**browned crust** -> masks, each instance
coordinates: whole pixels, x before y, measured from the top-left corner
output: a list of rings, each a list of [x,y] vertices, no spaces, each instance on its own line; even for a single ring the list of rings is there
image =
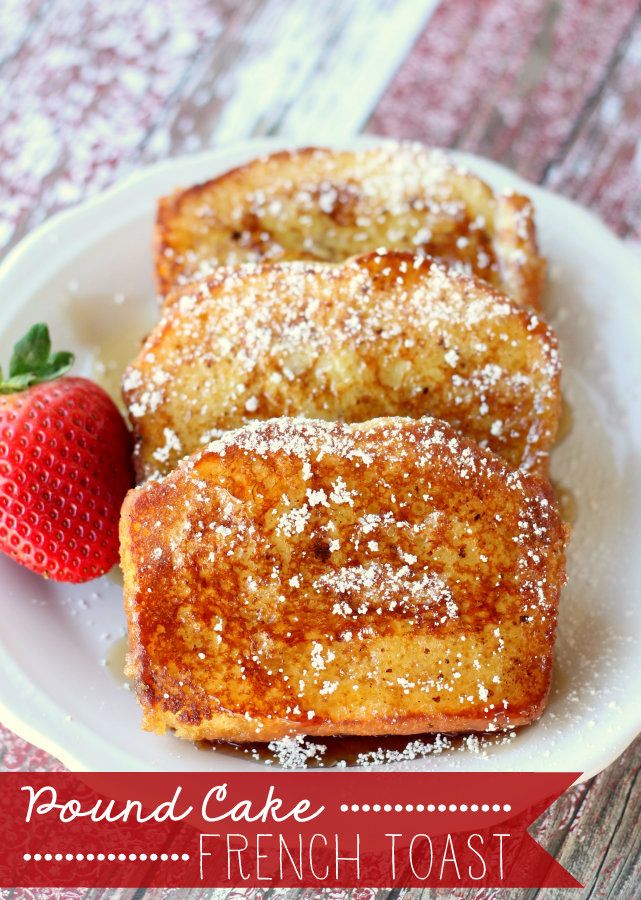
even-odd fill
[[[178,187],[171,193],[158,199],[157,204],[157,212],[152,242],[155,264],[155,279],[159,297],[164,298],[175,288],[180,269],[175,259],[175,246],[172,238],[174,222],[181,217],[185,205],[191,198],[198,198],[213,191],[220,185],[232,181],[242,181],[243,176],[252,170],[263,161],[259,158],[237,166],[216,177],[185,188]],[[319,151],[318,147],[308,146],[295,150],[281,150],[269,155],[269,159],[273,161],[284,160],[290,161],[295,157],[305,158]]]
[[[431,151],[401,142],[395,149],[387,147],[356,153],[340,152],[311,146],[295,150],[284,150],[246,163],[210,180],[173,193],[159,200],[153,241],[156,285],[162,299],[182,280],[189,279],[194,267],[184,256],[190,251],[212,266],[260,259],[265,248],[258,236],[266,226],[259,216],[254,222],[256,238],[244,254],[228,237],[233,229],[231,206],[250,214],[249,194],[256,186],[276,190],[289,178],[294,182],[294,188],[284,187],[280,195],[285,204],[291,204],[295,184],[310,182],[334,183],[341,189],[344,168],[349,170],[349,183],[357,192],[350,202],[359,202],[354,161],[379,153],[381,171],[390,165],[390,158],[408,156],[408,169],[412,166],[412,153],[419,161],[427,159]],[[452,165],[450,175],[452,195],[468,205],[467,223],[452,220],[447,227],[449,237],[439,239],[438,247],[426,241],[421,247],[425,252],[450,263],[458,260],[475,267],[474,257],[456,244],[458,239],[471,237],[467,227],[477,214],[486,219],[474,239],[482,238],[477,250],[494,257],[493,271],[474,271],[524,306],[539,309],[545,278],[545,261],[538,251],[533,205],[527,197],[513,193],[496,196],[482,180]],[[302,245],[302,238],[312,232],[316,223],[323,231],[334,222],[317,208],[311,212],[311,228],[279,235],[285,258],[340,260],[387,244],[374,229],[368,242],[355,242],[355,234],[368,228],[350,224],[334,247],[330,240],[325,243],[322,256]],[[198,206],[212,209],[211,229],[218,234],[206,254],[195,245],[195,235],[200,232],[200,222],[194,212]],[[391,250],[415,250],[415,242],[409,238],[389,245]],[[406,210],[390,221],[407,226],[409,214]]]
[[[121,515],[121,551],[130,642],[129,674],[135,678],[146,729],[162,732],[168,727],[186,739],[264,741],[294,734],[401,734],[491,730],[530,723],[542,713],[549,691],[559,591],[565,580],[564,551],[567,535],[547,481],[510,471],[498,457],[482,451],[438,420],[387,419],[355,426],[278,419],[241,430],[185,462],[162,482],[151,482],[129,493]],[[283,536],[273,526],[300,503],[307,487],[328,497],[340,478],[353,499],[352,508],[340,497],[312,507],[302,529]],[[343,593],[340,578],[375,562],[382,572],[354,593]],[[400,592],[411,591],[416,579],[430,573],[425,589],[399,605],[390,585],[399,584],[399,551],[409,559]],[[407,527],[377,524],[363,534],[362,516],[390,513]],[[328,520],[335,522],[339,547],[316,553]],[[355,615],[335,610],[347,598]],[[314,666],[315,643],[322,661],[318,671]],[[354,636],[345,644],[345,629]]]
[[[171,470],[180,457],[201,447],[204,434],[238,427],[252,419],[292,415],[356,422],[383,415],[438,416],[517,466],[545,474],[560,415],[560,370],[556,336],[540,317],[508,300],[482,281],[461,276],[406,253],[392,252],[382,255],[370,254],[336,265],[302,261],[221,268],[204,281],[182,287],[171,294],[165,314],[125,373],[123,394],[136,438],[135,463],[139,479]],[[305,355],[294,378],[282,380],[291,351]],[[175,437],[175,450],[162,451],[169,434]],[[254,349],[257,332],[265,339],[258,350]]]

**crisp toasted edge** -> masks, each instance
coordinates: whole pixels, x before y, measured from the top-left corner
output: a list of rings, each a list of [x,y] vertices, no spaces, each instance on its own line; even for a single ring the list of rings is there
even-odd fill
[[[488,719],[470,715],[458,717],[407,715],[403,719],[384,717],[356,722],[342,721],[337,727],[331,723],[317,725],[254,716],[250,726],[243,715],[236,713],[219,714],[196,725],[187,725],[171,714],[154,706],[145,706],[143,710],[142,729],[162,735],[170,729],[179,738],[190,740],[203,740],[257,743],[263,743],[298,735],[309,737],[371,736],[383,738],[396,736],[429,735],[440,734],[494,733],[497,727],[488,733]],[[546,670],[547,686],[545,694],[537,703],[519,711],[506,713],[502,727],[509,729],[530,724],[540,718],[546,707],[550,690],[552,665]]]

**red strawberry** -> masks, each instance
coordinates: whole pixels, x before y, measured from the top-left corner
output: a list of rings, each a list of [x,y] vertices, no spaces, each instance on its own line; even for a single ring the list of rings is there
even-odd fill
[[[0,550],[37,573],[59,581],[84,582],[107,572],[118,561],[118,523],[121,504],[133,480],[130,434],[116,406],[103,389],[83,377],[61,377],[74,362],[71,353],[52,353],[47,325],[37,324],[15,346],[6,382],[0,369],[0,458]]]

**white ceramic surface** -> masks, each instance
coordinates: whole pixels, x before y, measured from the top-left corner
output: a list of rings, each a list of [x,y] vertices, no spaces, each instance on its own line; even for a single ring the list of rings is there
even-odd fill
[[[545,308],[560,337],[564,366],[564,392],[572,409],[572,430],[555,452],[553,475],[576,500],[577,516],[569,557],[569,582],[562,599],[554,684],[549,707],[539,723],[521,731],[510,744],[496,744],[484,755],[454,750],[402,765],[421,770],[574,770],[588,777],[613,762],[641,729],[641,265],[635,254],[586,211],[485,160],[455,154],[495,187],[522,189],[536,201],[541,245],[550,262],[550,282]],[[158,737],[140,731],[138,704],[107,661],[124,629],[121,588],[115,575],[79,587],[51,584],[1,557],[0,682],[0,717],[8,727],[57,756],[73,770],[204,770],[257,768],[260,764],[239,757],[203,752],[170,736]],[[157,315],[152,284],[150,239],[156,198],[172,188],[202,180],[261,153],[283,146],[287,143],[262,140],[171,160],[138,173],[106,193],[54,218],[22,242],[0,269],[0,350],[5,363],[14,340],[34,321],[48,320],[56,347],[76,351],[76,371],[116,383],[121,366]],[[375,140],[362,138],[352,143],[373,144]]]

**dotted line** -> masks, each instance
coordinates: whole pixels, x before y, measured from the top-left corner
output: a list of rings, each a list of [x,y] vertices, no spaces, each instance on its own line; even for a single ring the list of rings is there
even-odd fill
[[[470,812],[474,813],[479,812],[509,812],[513,809],[510,804],[458,804],[420,804],[411,804],[341,804],[340,812],[420,812]]]
[[[170,854],[164,853],[159,854],[155,853],[128,853],[111,853],[79,853],[75,854],[71,853],[44,853],[24,854],[22,859],[26,862],[53,861],[95,861],[133,861],[180,861],[187,861],[191,858],[186,852],[181,855],[174,853]]]

